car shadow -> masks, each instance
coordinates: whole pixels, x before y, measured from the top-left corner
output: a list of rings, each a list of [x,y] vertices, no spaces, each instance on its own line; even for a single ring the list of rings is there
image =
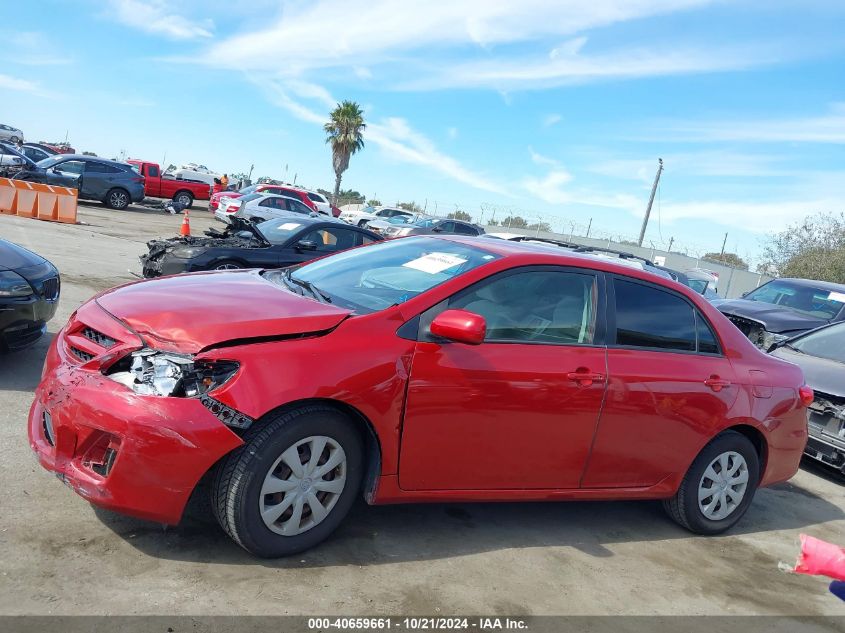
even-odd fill
[[[801,468],[806,471],[830,482],[840,486],[845,485],[845,475],[836,468],[827,465],[815,459],[805,456],[801,462]]]
[[[129,544],[150,557],[181,561],[239,565],[258,564],[273,568],[327,567],[348,565],[367,566],[413,561],[443,559],[511,548],[567,546],[597,558],[614,556],[608,546],[617,543],[666,540],[692,537],[689,533],[669,520],[659,502],[601,502],[424,504],[368,506],[362,501],[356,504],[342,525],[328,540],[311,550],[284,559],[270,560],[255,558],[240,548],[225,535],[212,517],[206,490],[192,497],[180,526],[169,528],[95,508],[94,512],[102,523]],[[816,524],[845,518],[841,509],[810,491],[790,482],[759,491],[747,515],[728,535],[741,535],[802,528]]]
[[[34,391],[40,382],[42,370],[47,351],[55,334],[49,331],[33,345],[25,349],[0,355],[0,391]]]

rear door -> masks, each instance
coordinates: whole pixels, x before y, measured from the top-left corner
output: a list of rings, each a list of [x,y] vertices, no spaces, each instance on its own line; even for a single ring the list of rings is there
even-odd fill
[[[106,193],[116,184],[112,181],[123,171],[115,167],[95,161],[84,161],[84,169],[82,183],[82,192],[87,197],[100,199],[105,197]]]
[[[603,277],[585,269],[545,266],[514,269],[479,282],[421,315],[418,338],[409,379],[400,451],[399,484],[405,490],[567,489],[579,487],[600,411],[607,376],[603,331]],[[446,342],[432,337],[427,326],[440,311],[454,307],[483,315],[488,324],[485,342],[476,346]]]
[[[665,287],[622,276],[613,276],[609,284],[608,337],[607,363],[610,380],[590,460],[583,482],[584,488],[645,487],[656,485],[664,479],[685,472],[700,447],[714,434],[714,430],[728,417],[738,393],[732,366],[724,354],[712,326],[691,301],[679,293]]]

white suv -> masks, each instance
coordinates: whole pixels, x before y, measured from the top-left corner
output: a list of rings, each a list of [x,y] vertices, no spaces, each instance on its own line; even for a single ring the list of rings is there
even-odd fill
[[[354,210],[342,211],[339,218],[347,223],[363,227],[371,220],[383,220],[388,221],[393,218],[398,216],[409,217],[413,215],[413,212],[397,208],[381,206],[378,207],[366,206],[358,210]]]

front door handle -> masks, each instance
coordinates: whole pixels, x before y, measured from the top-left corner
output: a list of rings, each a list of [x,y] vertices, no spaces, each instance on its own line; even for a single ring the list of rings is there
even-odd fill
[[[606,380],[603,374],[591,372],[585,368],[580,368],[577,370],[566,374],[567,379],[576,382],[582,386],[589,386],[596,382],[602,383]]]
[[[709,387],[715,392],[721,391],[722,389],[731,385],[730,381],[721,379],[718,375],[711,375],[709,378],[704,380],[704,384]]]

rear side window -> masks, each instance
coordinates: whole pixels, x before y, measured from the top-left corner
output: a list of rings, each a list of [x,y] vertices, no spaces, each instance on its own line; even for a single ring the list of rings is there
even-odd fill
[[[712,328],[705,318],[696,310],[695,314],[698,340],[698,352],[702,353],[715,354],[721,353],[720,348]]]
[[[103,173],[108,174],[119,173],[122,171],[110,165],[94,162],[87,162],[85,165],[85,173]]]
[[[478,234],[477,230],[472,227],[468,225],[457,223],[455,225],[455,233],[461,235],[476,235]]]
[[[614,280],[616,315],[616,345],[693,352],[697,350],[696,321],[694,308],[684,299],[670,292],[650,286],[618,279]]]

